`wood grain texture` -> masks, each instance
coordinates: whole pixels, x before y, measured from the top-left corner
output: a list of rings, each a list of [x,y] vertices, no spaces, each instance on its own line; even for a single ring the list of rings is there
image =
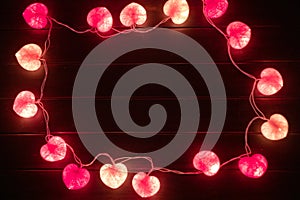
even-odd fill
[[[267,67],[274,67],[281,73],[285,82],[282,90],[274,96],[265,97],[256,92],[258,105],[268,117],[274,113],[281,113],[288,119],[290,126],[289,134],[286,139],[274,142],[265,139],[259,132],[261,122],[255,122],[249,132],[249,143],[254,153],[262,153],[269,160],[269,171],[260,179],[254,180],[246,178],[239,172],[236,161],[227,165],[214,177],[179,175],[153,172],[160,179],[162,186],[158,194],[150,199],[296,199],[300,198],[297,182],[300,177],[300,152],[299,145],[300,139],[299,110],[300,40],[300,27],[297,1],[279,2],[268,0],[229,0],[230,6],[225,16],[214,21],[224,30],[229,23],[236,20],[245,22],[252,28],[253,36],[248,46],[242,50],[233,52],[233,56],[242,69],[258,77],[261,71]],[[47,30],[31,30],[22,18],[22,11],[33,1],[29,0],[19,1],[13,0],[0,7],[1,16],[0,21],[0,62],[1,66],[0,81],[0,146],[1,156],[0,177],[2,181],[0,199],[139,199],[131,186],[132,172],[119,190],[108,189],[100,180],[98,170],[102,164],[97,162],[89,168],[91,175],[91,182],[81,191],[70,191],[65,188],[61,176],[62,170],[67,164],[74,162],[70,151],[62,162],[52,163],[45,162],[39,155],[39,149],[44,143],[45,129],[41,111],[32,119],[20,119],[12,110],[13,98],[21,91],[26,89],[38,94],[43,76],[43,69],[33,73],[20,69],[14,55],[20,47],[31,42],[43,45],[47,35]],[[196,138],[188,150],[168,168],[186,171],[193,171],[192,160],[194,155],[199,149],[205,135],[210,117],[210,100],[206,85],[201,76],[196,74],[189,63],[176,55],[167,52],[146,49],[128,53],[115,60],[99,84],[96,99],[97,115],[106,117],[100,119],[108,138],[118,146],[137,152],[149,151],[163,147],[175,137],[180,115],[178,101],[172,93],[165,88],[152,85],[140,88],[131,98],[131,114],[138,123],[145,124],[149,121],[147,108],[155,103],[162,103],[169,113],[167,123],[162,132],[149,141],[136,140],[124,134],[116,125],[112,118],[110,107],[111,92],[117,80],[127,71],[138,65],[151,62],[163,63],[177,70],[189,80],[198,98],[201,111],[201,122]],[[206,49],[216,63],[223,79],[226,90],[228,110],[223,132],[214,150],[223,162],[244,152],[244,130],[254,114],[247,99],[253,82],[236,70],[229,61],[226,50],[226,44],[222,36],[207,23],[203,17],[201,0],[188,0],[191,11],[188,21],[180,26],[168,22],[162,26],[184,33],[194,39]],[[103,40],[92,34],[79,35],[54,24],[51,40],[51,47],[47,55],[49,75],[45,90],[44,104],[50,115],[50,127],[54,134],[61,136],[73,147],[84,162],[88,162],[93,158],[81,142],[74,125],[72,113],[72,88],[78,70],[83,60],[93,48]],[[87,29],[86,14],[95,6],[105,6],[110,10],[114,18],[115,28],[123,29],[118,19],[121,9],[131,1],[127,0],[107,1],[92,0],[88,1],[79,0],[75,1],[67,0],[61,1],[42,0],[48,7],[51,16],[71,26],[82,30]],[[161,10],[165,1],[148,1],[136,0],[147,9],[149,16],[145,26],[153,26],[165,17]],[[187,96],[182,99],[187,102],[191,99]],[[189,131],[176,134],[184,136]],[[118,100],[123,101],[125,97],[119,96]]]

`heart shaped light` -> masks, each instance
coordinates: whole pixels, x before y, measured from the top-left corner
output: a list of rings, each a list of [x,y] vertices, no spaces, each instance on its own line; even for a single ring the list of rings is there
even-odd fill
[[[203,172],[205,175],[210,176],[211,176],[215,175],[218,171],[220,167],[220,162],[218,157],[214,152],[210,151],[200,151],[200,152],[196,154],[193,160],[193,164],[195,168]]]
[[[40,3],[33,3],[27,7],[23,13],[23,17],[28,25],[33,28],[37,29],[41,29],[47,26],[47,19],[48,11],[47,7],[44,4]]]
[[[150,197],[154,195],[159,191],[160,187],[160,182],[158,178],[154,176],[150,176],[146,174],[143,172],[139,172],[134,176],[132,181],[132,185],[136,193],[140,196],[144,198]]]
[[[41,63],[40,59],[42,54],[42,50],[38,45],[34,44],[28,44],[24,46],[15,54],[15,55],[20,66],[29,71],[34,71],[40,68],[41,64]]]
[[[24,118],[30,118],[36,115],[38,108],[36,104],[35,106],[35,97],[33,93],[29,91],[21,91],[17,96],[14,101],[13,108],[14,111],[20,116]]]
[[[163,10],[164,14],[169,17],[170,17],[174,24],[180,24],[184,23],[187,19],[189,15],[189,6],[186,0],[168,0],[164,5]]]
[[[229,37],[229,43],[232,48],[237,49],[242,49],[247,46],[251,38],[251,28],[242,22],[236,21],[231,23],[227,26],[227,34]]]
[[[120,187],[125,181],[127,177],[128,173],[127,168],[124,164],[120,163],[118,163],[114,165],[108,164],[103,165],[100,169],[100,178],[104,184],[111,188],[115,189]]]
[[[88,24],[92,27],[97,28],[98,31],[102,32],[106,32],[110,30],[111,30],[113,24],[113,20],[112,16],[110,12],[107,8],[103,7],[98,7],[93,9],[88,13],[87,18],[87,20]]]
[[[145,8],[139,4],[133,2],[133,3],[128,4],[126,7],[124,7],[120,14],[120,20],[123,25],[127,27],[130,27],[136,25],[141,25],[145,22],[147,18],[147,14]]]
[[[241,172],[246,176],[252,178],[259,178],[266,172],[268,165],[266,158],[263,155],[259,154],[255,154],[250,157],[244,157],[240,159],[238,165]]]
[[[286,137],[288,132],[288,122],[285,117],[279,114],[273,114],[268,121],[262,124],[261,129],[262,134],[268,139],[273,140],[280,140]]]
[[[75,164],[69,164],[64,168],[62,176],[63,177],[63,181],[67,188],[71,190],[77,190],[82,188],[86,186],[88,183],[90,179],[90,174],[87,169],[81,168],[80,168]]]
[[[204,2],[204,13],[207,17],[212,18],[218,18],[222,16],[226,11],[228,7],[228,1],[226,0],[203,0]]]
[[[62,138],[57,136],[52,136],[47,143],[41,147],[40,152],[41,157],[47,161],[52,162],[58,161],[64,159],[66,155],[67,147],[65,142]]]
[[[260,75],[261,77],[257,85],[257,88],[259,92],[265,95],[272,95],[278,92],[283,86],[283,80],[281,74],[276,70],[272,68],[267,68],[263,70]]]

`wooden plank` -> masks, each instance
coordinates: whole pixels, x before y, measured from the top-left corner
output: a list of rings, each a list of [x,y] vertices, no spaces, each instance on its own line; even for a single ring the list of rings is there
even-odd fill
[[[2,171],[13,170],[21,170],[58,169],[62,170],[67,164],[75,162],[72,154],[69,150],[65,159],[61,161],[53,163],[44,161],[40,156],[39,151],[41,147],[45,142],[43,134],[25,133],[17,135],[8,133],[4,135],[1,133],[0,140],[1,153],[3,151],[2,162],[6,164],[1,166]],[[300,135],[298,134],[290,133],[287,138],[278,142],[266,140],[260,133],[249,133],[249,143],[254,153],[260,153],[266,156],[269,162],[269,170],[295,171],[299,170],[300,161],[297,159],[300,155],[300,151],[296,151]],[[172,141],[176,133],[165,133],[155,136],[155,139],[148,139],[138,140],[121,133],[107,133],[106,136],[110,141],[118,147],[131,152],[138,152],[143,153],[160,149]],[[224,132],[221,136],[213,151],[219,156],[222,163],[232,158],[240,155],[244,153],[244,133],[232,133]],[[193,171],[192,159],[199,150],[203,141],[205,134],[201,133],[196,135],[193,143],[183,155],[176,161],[167,168],[185,171]],[[60,136],[69,144],[73,147],[76,152],[81,159],[83,163],[89,163],[93,158],[81,141],[76,133],[57,132],[52,134]],[[224,167],[224,169],[237,169],[237,160]],[[101,162],[97,162],[88,169],[97,169],[101,166]],[[177,137],[185,137],[188,133],[182,133]],[[132,163],[128,162],[129,166],[134,167]],[[101,145],[101,140],[98,144]]]
[[[38,112],[37,116],[31,119],[23,119],[16,115],[12,109],[13,100],[9,101],[3,100],[5,101],[1,101],[4,109],[0,116],[2,129],[2,133],[13,132],[40,132],[44,131],[44,126],[42,113]],[[150,100],[144,99],[141,100],[137,99],[132,102],[132,110],[130,110],[134,120],[138,123],[145,124],[149,123],[148,112],[150,106],[157,103],[164,105],[168,112],[167,130],[177,130],[180,114],[178,102],[173,99],[167,99],[158,101],[154,99]],[[72,104],[70,99],[60,99],[56,100],[45,101],[44,104],[50,115],[50,126],[52,131],[57,132],[65,131],[69,132],[75,131],[72,113]],[[247,124],[255,115],[251,108],[247,98],[241,99],[229,99],[227,106],[227,115],[224,128],[224,132],[241,132],[245,130]],[[290,124],[290,132],[299,133],[299,125],[297,122],[298,118],[296,117],[298,112],[297,105],[300,99],[292,99],[283,101],[282,99],[262,99],[258,101],[258,106],[263,110],[267,117],[270,117],[272,114],[279,113],[285,116],[288,120]],[[112,117],[110,103],[110,99],[99,99],[96,101],[97,115],[100,117],[98,121],[106,128],[104,130],[115,132],[113,131],[119,131]],[[206,131],[210,120],[210,103],[209,99],[199,99],[200,109],[200,131]],[[262,121],[257,123],[256,130],[258,130]],[[189,99],[182,101],[185,103],[189,103]],[[64,108],[63,111],[58,108]],[[122,98],[119,99],[123,102]]]
[[[228,170],[221,173],[214,177],[206,177],[202,175],[194,176],[183,176],[168,174],[154,174],[160,178],[161,184],[161,188],[158,194],[151,198],[156,200],[169,198],[176,199],[192,199],[196,198],[203,199],[275,199],[279,197],[284,197],[290,199],[299,199],[297,185],[290,181],[296,181],[299,176],[299,172],[289,173],[291,172],[271,171],[266,174],[260,179],[250,179],[243,176],[235,170]],[[3,187],[2,194],[2,198],[17,199],[21,198],[26,199],[37,199],[41,198],[46,199],[89,199],[93,200],[105,198],[115,200],[120,199],[138,199],[138,195],[134,191],[131,185],[133,175],[129,174],[124,184],[119,189],[115,190],[106,187],[98,178],[98,171],[91,171],[91,179],[89,183],[84,189],[76,191],[70,191],[66,189],[61,179],[61,171],[51,170],[41,171],[12,171],[1,175],[1,180],[7,180]],[[18,192],[14,192],[17,188]]]
[[[300,28],[257,28],[253,27],[252,34],[252,38],[249,44],[245,49],[239,50],[232,50],[233,55],[237,62],[247,62],[245,63],[260,61],[260,62],[293,61],[299,61],[300,59],[297,48],[300,44],[299,40],[295,40],[300,32]],[[74,65],[78,67],[91,50],[104,40],[95,35],[91,34],[79,35],[72,32],[66,29],[60,29],[58,30],[53,30],[51,38],[51,47],[47,53],[48,65],[53,66],[74,67]],[[229,63],[226,46],[226,42],[222,36],[215,30],[211,28],[178,28],[173,29],[189,36],[203,46],[216,63]],[[0,58],[5,58],[9,61],[5,64],[14,65],[18,65],[13,55],[24,45],[31,42],[43,46],[47,36],[47,30],[10,30],[5,33],[10,35],[10,39],[0,38],[2,44],[1,48],[5,51],[12,52],[9,54],[3,54]],[[161,55],[161,52],[148,52],[140,52],[136,52],[119,60],[120,63],[143,63],[149,60],[154,60],[159,58],[161,63],[172,63],[177,62],[182,63],[182,60],[178,60],[175,56],[169,55],[156,57],[157,53]],[[279,50],[284,48],[284,52]]]
[[[2,87],[0,90],[0,98],[14,98],[20,90],[30,90],[38,95],[44,74],[42,68],[35,73],[30,73],[24,70],[20,66],[14,65],[16,66],[7,66],[7,69],[3,69],[6,73],[0,74],[0,85],[14,85],[14,87]],[[268,62],[264,63],[256,63],[240,64],[241,68],[259,78],[262,70],[269,67],[273,67],[281,73],[284,81],[284,86],[280,92],[270,97],[271,98],[285,98],[287,93],[291,97],[299,97],[299,94],[295,88],[300,82],[298,78],[299,70],[299,62]],[[49,74],[45,89],[46,94],[45,98],[52,97],[50,98],[67,97],[72,95],[73,86],[80,64],[76,65],[66,64],[53,65],[49,64]],[[253,81],[242,74],[230,64],[216,64],[221,74],[228,97],[235,97],[248,96],[251,90],[253,83]],[[170,67],[181,73],[194,89],[198,96],[208,96],[206,84],[201,76],[191,64],[183,64],[165,63]],[[143,63],[132,63],[134,64],[110,66],[106,72],[102,76],[98,85],[100,91],[104,90],[111,93],[115,85],[124,74],[129,70]],[[257,97],[263,97],[263,96],[256,92]],[[150,96],[154,92],[148,91]],[[149,62],[155,62],[158,60],[155,59]],[[7,76],[12,77],[13,78],[4,78]],[[67,79],[64,77],[70,77]]]

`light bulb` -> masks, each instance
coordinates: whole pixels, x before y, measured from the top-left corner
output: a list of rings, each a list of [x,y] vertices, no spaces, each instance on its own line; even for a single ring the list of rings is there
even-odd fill
[[[204,13],[207,17],[212,18],[218,18],[222,16],[226,11],[228,7],[228,1],[226,0],[203,0],[204,2]]]
[[[42,54],[42,50],[38,45],[34,44],[28,44],[24,46],[15,54],[15,55],[20,66],[29,71],[35,71],[39,69],[41,65],[41,63],[40,59]]]
[[[193,160],[193,164],[195,168],[203,172],[205,175],[210,176],[211,176],[215,175],[218,171],[220,167],[220,162],[218,157],[214,152],[210,151],[200,151],[200,152],[196,154]]]
[[[263,155],[259,154],[255,154],[250,157],[244,157],[240,159],[238,165],[241,172],[246,176],[252,178],[259,178],[263,175],[264,175],[267,169],[268,165],[266,158]]]
[[[108,164],[103,165],[100,169],[100,178],[104,184],[111,188],[115,189],[120,187],[125,181],[127,177],[128,173],[127,168],[124,164],[120,163],[118,163],[114,165]]]
[[[231,23],[227,26],[227,34],[229,37],[229,43],[232,48],[237,49],[242,49],[247,46],[251,38],[251,28],[242,22],[236,21]]]
[[[36,115],[38,108],[36,104],[35,103],[35,97],[33,93],[29,91],[21,91],[17,96],[14,101],[13,108],[14,111],[20,116],[24,118],[30,118]]]
[[[264,137],[271,140],[280,140],[286,137],[288,132],[288,122],[285,117],[279,114],[273,114],[267,122],[263,123],[261,127],[261,131]]]
[[[97,28],[98,31],[103,32],[107,32],[110,30],[111,30],[113,23],[113,19],[111,14],[107,8],[103,7],[98,7],[93,9],[88,13],[87,18],[87,20],[88,24],[92,27]]]
[[[52,136],[47,143],[41,147],[40,152],[41,157],[47,161],[53,162],[58,161],[64,159],[66,155],[67,147],[65,142],[62,138],[57,136]]]
[[[150,176],[146,174],[143,172],[139,172],[134,176],[132,181],[132,185],[134,189],[138,195],[144,198],[150,197],[154,195],[159,191],[160,187],[160,182],[158,178],[154,176]]]
[[[27,7],[23,13],[23,17],[28,25],[33,28],[37,29],[41,29],[46,27],[48,19],[47,20],[48,11],[47,7],[44,4],[40,3],[33,3]]]
[[[171,18],[172,22],[175,24],[180,24],[184,23],[187,19],[189,15],[189,6],[186,0],[169,0],[164,4],[163,11],[166,16],[167,16]]]
[[[264,95],[272,95],[278,92],[283,86],[283,80],[281,74],[276,70],[272,68],[265,68],[261,73],[261,77],[258,82],[257,85],[257,87],[258,91]]]
[[[145,8],[139,4],[133,2],[133,3],[128,4],[125,8],[124,7],[120,14],[120,20],[123,25],[127,27],[131,27],[136,25],[140,25],[144,24],[147,18],[147,14]]]
[[[80,168],[75,164],[68,164],[64,169],[62,175],[64,184],[65,184],[68,189],[73,190],[77,190],[82,188],[86,186],[88,183],[90,179],[90,174],[88,170],[84,168]]]

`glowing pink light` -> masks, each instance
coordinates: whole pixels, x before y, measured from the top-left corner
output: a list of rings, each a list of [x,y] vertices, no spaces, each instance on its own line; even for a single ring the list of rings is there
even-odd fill
[[[158,178],[154,176],[150,176],[144,173],[144,172],[140,172],[134,176],[132,181],[132,185],[134,189],[138,195],[144,198],[150,197],[154,195],[159,191],[160,187],[160,182]]]
[[[51,137],[47,144],[43,145],[40,150],[40,154],[42,158],[46,160],[46,161],[53,162],[61,160],[65,158],[67,149],[65,141],[60,137],[56,136],[52,137]]]
[[[124,164],[120,163],[114,165],[108,164],[103,165],[100,169],[100,178],[104,184],[111,188],[115,189],[120,187],[125,181],[127,177],[128,173],[127,168]]]
[[[241,172],[246,176],[252,178],[260,178],[266,172],[268,165],[266,158],[263,155],[259,154],[255,154],[250,157],[244,157],[240,159],[238,165]]]
[[[77,190],[82,188],[86,186],[88,183],[90,179],[90,174],[87,169],[77,167],[77,165],[75,164],[70,164],[66,166],[63,171],[63,181],[67,188],[71,190]]]
[[[107,8],[103,7],[98,7],[93,9],[88,13],[87,17],[87,21],[89,25],[95,28],[97,28],[98,31],[102,32],[106,32],[110,30],[111,30],[113,24],[113,20],[112,16],[110,12]]]
[[[268,139],[273,140],[280,140],[286,137],[288,132],[288,122],[285,117],[279,114],[273,114],[268,121],[262,124],[261,129],[262,134]]]
[[[204,12],[207,17],[212,18],[218,18],[222,16],[226,11],[228,7],[228,1],[226,0],[203,0],[204,2]]]
[[[227,33],[229,37],[229,42],[232,48],[237,49],[241,49],[248,45],[249,42],[251,38],[251,31],[250,27],[243,23],[238,21],[237,21],[229,24],[227,28]]]
[[[123,9],[120,14],[120,20],[123,25],[127,27],[129,27],[137,25],[141,25],[145,22],[147,18],[147,14],[145,8],[139,4],[132,2],[134,3],[131,3],[124,8]]]
[[[281,74],[276,70],[272,68],[265,68],[261,73],[261,78],[258,83],[257,86],[258,91],[265,95],[272,95],[278,92],[283,86],[283,80]]]
[[[41,29],[47,26],[47,19],[48,11],[47,7],[44,4],[40,3],[33,3],[27,7],[23,13],[23,17],[28,25],[33,28],[37,29]]]
[[[29,91],[21,91],[17,96],[14,101],[13,108],[14,111],[20,116],[24,118],[30,118],[36,115],[38,108],[35,104],[35,97],[33,93]]]
[[[218,157],[214,152],[210,151],[200,151],[200,152],[196,154],[193,160],[193,164],[195,168],[203,172],[205,175],[210,176],[211,176],[215,175],[218,171],[220,167],[220,162]]]
[[[171,18],[174,24],[180,24],[184,23],[187,19],[189,15],[189,6],[186,0],[168,0],[164,5],[163,10],[164,14]]]
[[[20,66],[29,71],[34,71],[40,68],[41,64],[41,63],[40,59],[42,54],[42,50],[38,45],[34,44],[28,44],[24,46],[15,54],[15,55]]]

